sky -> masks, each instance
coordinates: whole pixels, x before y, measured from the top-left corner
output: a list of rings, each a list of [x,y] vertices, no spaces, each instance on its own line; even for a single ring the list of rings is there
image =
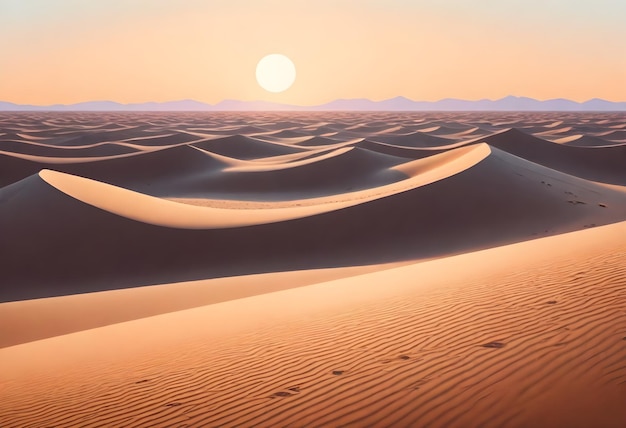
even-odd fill
[[[270,101],[300,105],[315,105],[342,98],[388,99],[397,96],[423,101],[434,101],[445,98],[496,99],[509,95],[524,96],[540,99],[565,98],[580,101],[596,98],[626,102],[626,0],[613,0],[0,0],[0,100],[24,104],[49,105],[108,99],[124,103],[192,99],[213,104],[226,99]],[[256,83],[255,68],[262,56],[276,52],[288,56],[298,69],[294,86],[282,93],[268,93]]]

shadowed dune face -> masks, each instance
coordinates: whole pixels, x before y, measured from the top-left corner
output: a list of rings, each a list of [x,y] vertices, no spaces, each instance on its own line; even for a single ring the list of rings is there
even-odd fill
[[[63,113],[0,113],[0,308],[1,426],[443,426],[624,426],[626,321],[624,317],[626,205],[625,114],[523,113]]]
[[[513,129],[481,139],[481,140],[493,146],[526,159],[563,172],[591,180],[613,184],[626,185],[626,144],[619,145],[611,144],[608,140],[606,146],[599,146],[597,137],[582,137],[576,140],[583,144],[578,145],[568,144],[556,144],[525,133],[517,129]]]

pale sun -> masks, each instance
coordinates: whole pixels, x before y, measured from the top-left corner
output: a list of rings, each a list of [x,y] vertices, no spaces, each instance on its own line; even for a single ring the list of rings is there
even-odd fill
[[[270,54],[261,59],[257,65],[256,70],[256,77],[259,84],[262,88],[270,92],[278,93],[287,90],[294,83],[296,76],[296,70],[292,61],[287,57],[281,54]]]

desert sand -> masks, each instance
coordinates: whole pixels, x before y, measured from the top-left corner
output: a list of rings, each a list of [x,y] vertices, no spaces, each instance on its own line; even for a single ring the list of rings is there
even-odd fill
[[[3,113],[0,117],[0,370],[0,427],[212,426],[263,427],[294,426],[460,426],[623,427],[626,421],[626,115],[617,113]]]

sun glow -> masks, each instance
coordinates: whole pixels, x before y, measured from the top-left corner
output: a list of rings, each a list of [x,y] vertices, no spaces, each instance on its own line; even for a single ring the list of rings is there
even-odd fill
[[[292,61],[286,56],[279,54],[270,54],[261,59],[257,65],[256,70],[256,77],[259,84],[262,88],[270,92],[278,93],[287,90],[294,83],[296,76],[296,70]]]

